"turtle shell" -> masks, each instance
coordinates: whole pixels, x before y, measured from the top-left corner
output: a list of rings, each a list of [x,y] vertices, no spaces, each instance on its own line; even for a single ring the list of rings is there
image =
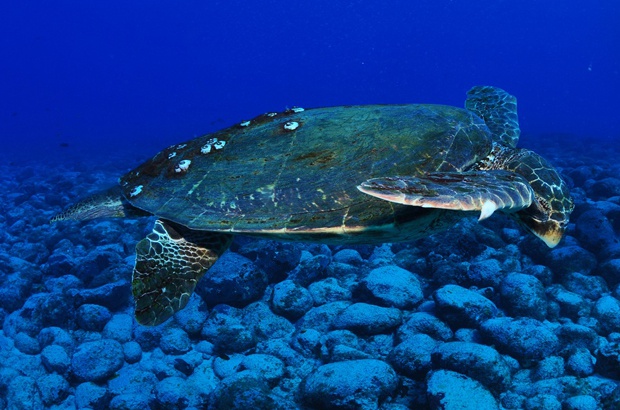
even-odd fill
[[[492,136],[484,121],[467,109],[437,105],[373,105],[369,106],[343,106],[305,110],[293,109],[280,113],[269,113],[220,131],[169,147],[121,178],[122,191],[127,200],[137,208],[197,230],[221,231],[275,235],[288,238],[297,235],[303,237],[319,234],[325,236],[368,235],[370,231],[379,232],[387,225],[392,226],[426,216],[433,212],[448,212],[394,204],[362,194],[356,187],[366,179],[390,175],[417,175],[429,171],[464,171],[491,152]]]

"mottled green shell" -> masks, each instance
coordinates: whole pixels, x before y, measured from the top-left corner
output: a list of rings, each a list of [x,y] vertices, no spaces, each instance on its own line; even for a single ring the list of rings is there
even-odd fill
[[[491,152],[492,137],[485,123],[473,113],[461,108],[436,105],[376,105],[372,106],[344,106],[265,114],[247,122],[167,148],[145,163],[121,178],[122,192],[132,205],[156,215],[198,230],[264,233],[286,236],[295,233],[350,234],[370,228],[409,221],[437,211],[394,204],[362,194],[356,187],[366,179],[388,175],[417,175],[426,171],[464,171]]]

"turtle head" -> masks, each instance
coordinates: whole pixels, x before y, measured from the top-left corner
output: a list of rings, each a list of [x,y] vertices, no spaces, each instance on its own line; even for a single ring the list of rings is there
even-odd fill
[[[515,97],[498,88],[478,85],[469,91],[465,106],[484,120],[494,137],[495,145],[492,154],[478,165],[478,169],[502,169],[517,173],[527,180],[534,192],[534,198],[530,206],[515,213],[516,219],[528,230],[541,239],[550,247],[556,246],[563,236],[574,206],[567,186],[558,173],[546,160],[534,152],[523,149],[515,149],[520,133],[517,115],[517,102]]]
[[[515,213],[514,215],[520,224],[542,240],[550,247],[555,247],[561,240],[568,224],[574,205],[567,185],[556,170],[544,158],[532,151],[524,149],[514,150],[509,160],[505,163],[504,168],[519,174],[527,179],[534,192],[535,199],[529,207]]]

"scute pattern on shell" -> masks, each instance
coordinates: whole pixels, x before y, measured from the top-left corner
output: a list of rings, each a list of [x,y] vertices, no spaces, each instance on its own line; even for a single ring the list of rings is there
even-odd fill
[[[283,236],[313,232],[319,235],[353,233],[367,228],[410,221],[420,210],[388,204],[359,192],[356,185],[371,177],[390,175],[417,175],[429,171],[463,171],[489,154],[492,146],[492,137],[484,122],[474,114],[462,108],[434,105],[375,105],[322,108],[307,110],[291,109],[276,115],[269,113],[253,118],[247,126],[237,125],[166,149],[139,167],[122,177],[121,182],[125,195],[132,205],[156,215],[195,229],[238,232],[272,232]],[[205,145],[214,144],[224,141],[225,146],[205,154],[201,151]],[[188,160],[192,163],[186,172],[176,172],[179,162]],[[142,193],[134,198],[128,194],[139,185],[143,186]],[[167,159],[172,152],[177,153],[173,161]]]

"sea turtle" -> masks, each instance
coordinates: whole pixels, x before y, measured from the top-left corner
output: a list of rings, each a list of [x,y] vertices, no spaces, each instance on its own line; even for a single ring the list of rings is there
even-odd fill
[[[137,322],[146,325],[159,325],[186,305],[198,281],[227,249],[235,233],[284,240],[310,241],[334,244],[352,244],[408,241],[426,236],[451,226],[472,211],[480,211],[480,220],[488,217],[497,209],[505,211],[552,248],[561,239],[573,207],[567,186],[555,169],[533,151],[515,148],[519,135],[515,98],[501,89],[483,86],[470,89],[464,108],[438,105],[390,105],[344,106],[306,110],[299,108],[264,114],[226,129],[169,147],[122,177],[118,186],[85,199],[56,216],[53,221],[69,219],[82,220],[103,217],[127,217],[154,215],[157,219],[151,233],[137,244],[132,284]]]

